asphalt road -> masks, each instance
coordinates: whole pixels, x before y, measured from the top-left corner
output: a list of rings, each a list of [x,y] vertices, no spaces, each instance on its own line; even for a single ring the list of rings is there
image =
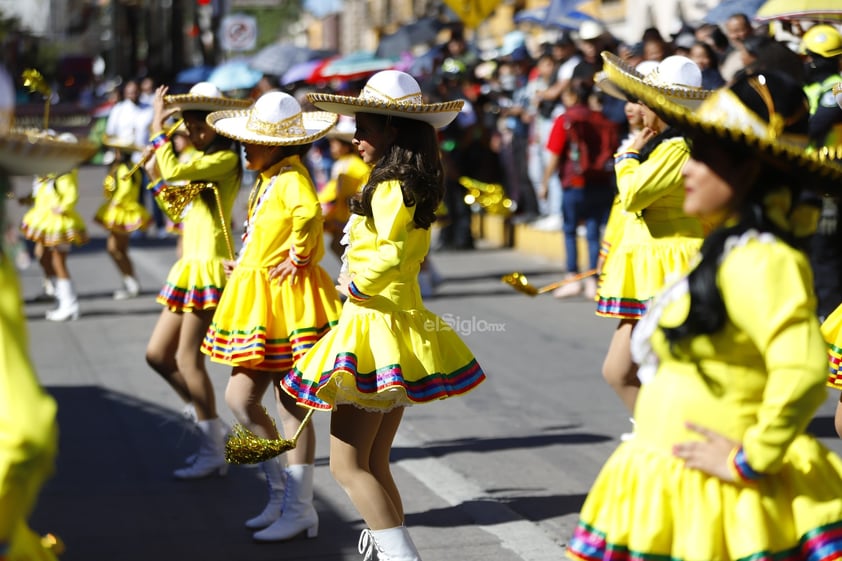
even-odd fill
[[[408,525],[425,561],[547,561],[561,559],[582,502],[598,470],[630,426],[626,412],[598,373],[614,323],[594,316],[592,303],[584,300],[557,301],[549,295],[528,297],[499,282],[503,274],[521,270],[537,286],[560,278],[563,265],[509,250],[482,247],[473,251],[435,253],[432,258],[445,280],[427,306],[457,328],[488,374],[488,381],[466,396],[408,409],[393,451],[394,473],[404,499]],[[241,523],[262,508],[264,485],[256,469],[235,465],[226,477],[184,482],[172,479],[171,472],[196,445],[196,436],[181,419],[179,401],[144,362],[144,348],[160,309],[153,299],[175,257],[174,241],[153,238],[134,241],[131,251],[143,290],[140,298],[118,302],[110,299],[119,277],[104,249],[104,232],[91,219],[101,199],[103,168],[83,167],[79,209],[89,221],[92,242],[72,252],[68,262],[81,299],[82,317],[74,322],[56,324],[42,320],[48,304],[27,301],[32,356],[43,383],[59,402],[60,452],[56,474],[45,487],[31,521],[37,532],[54,532],[67,543],[63,561],[164,561],[359,560],[355,543],[363,522],[328,471],[328,413],[317,414],[316,504],[321,520],[319,537],[276,544],[255,544]],[[833,434],[832,419],[835,396],[830,395],[810,429],[838,452],[842,444]],[[35,264],[20,273],[26,299],[39,293],[40,271]],[[220,398],[228,377],[225,367],[209,365],[224,419],[232,420]],[[19,195],[29,189],[29,179],[15,180]],[[327,258],[323,264],[333,274],[339,265]],[[241,221],[244,205],[239,203],[235,214]],[[15,218],[23,211],[12,207]]]

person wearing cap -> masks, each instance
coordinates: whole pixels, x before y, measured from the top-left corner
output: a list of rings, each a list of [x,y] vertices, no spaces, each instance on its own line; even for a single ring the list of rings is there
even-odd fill
[[[40,248],[39,262],[49,283],[53,285],[58,307],[46,312],[46,320],[59,322],[78,319],[79,315],[79,306],[77,294],[67,264],[67,257],[72,245],[80,246],[86,244],[89,239],[85,222],[76,209],[79,196],[78,181],[78,169],[74,168],[68,172],[34,177],[33,187],[34,206],[24,214],[21,224],[22,235]],[[44,138],[66,142],[77,143],[76,137],[70,133],[55,135],[53,131],[48,131]]]
[[[620,320],[603,363],[603,375],[629,410],[633,411],[640,385],[636,368],[629,353],[629,342],[632,330],[647,308],[651,300],[661,289],[668,278],[687,269],[697,253],[702,240],[703,228],[698,218],[688,216],[683,210],[684,186],[681,170],[689,155],[688,146],[681,133],[659,117],[652,108],[642,104],[643,127],[629,146],[615,155],[615,172],[621,208],[631,215],[624,222],[622,235],[617,237],[605,259],[597,293],[597,316]],[[609,95],[634,100],[617,83],[631,82],[643,84],[677,103],[695,107],[711,92],[700,89],[701,71],[689,58],[674,55],[665,59],[646,75],[641,74],[610,53],[604,53],[604,76],[599,85]]]
[[[103,181],[104,202],[95,213],[94,220],[109,232],[106,244],[106,248],[122,277],[122,287],[113,293],[113,299],[118,300],[133,298],[139,295],[140,287],[136,278],[133,264],[128,254],[131,232],[146,230],[152,220],[151,216],[144,206],[140,204],[141,175],[137,173],[129,175],[130,169],[128,155],[140,149],[132,145],[126,145],[115,138],[105,137],[102,141],[102,145],[114,150],[115,158]]]
[[[200,349],[227,280],[225,262],[233,258],[229,228],[234,201],[240,186],[242,169],[236,143],[218,134],[204,120],[212,111],[247,107],[251,101],[225,98],[213,84],[202,82],[193,86],[189,93],[169,96],[167,86],[157,87],[153,104],[152,139],[145,152],[152,155],[145,165],[153,191],[179,188],[175,182],[193,182],[213,186],[193,197],[184,213],[181,256],[169,271],[165,284],[157,296],[157,302],[164,307],[147,344],[146,361],[172,388],[185,403],[185,412],[194,411],[200,434],[200,445],[190,464],[173,472],[177,479],[191,479],[226,473],[228,465],[224,457],[224,424],[218,415],[214,393]],[[179,112],[182,116],[193,146],[198,152],[192,160],[183,163],[175,153],[171,139],[164,131],[165,120]]]
[[[462,101],[425,103],[417,81],[405,72],[386,70],[371,76],[358,97],[319,93],[308,94],[308,99],[319,109],[356,117],[355,145],[366,163],[373,167],[367,183],[351,203],[352,216],[348,228],[349,244],[340,270],[339,290],[347,297],[337,326],[315,344],[284,378],[281,386],[304,407],[331,411],[330,468],[336,480],[342,486],[368,526],[360,536],[359,550],[369,559],[376,554],[380,561],[420,561],[420,556],[404,524],[404,514],[400,494],[391,475],[389,463],[390,450],[405,407],[463,394],[478,386],[486,377],[472,354],[448,323],[424,308],[417,279],[421,262],[430,249],[430,229],[443,194],[444,180],[436,132],[457,117]]]
[[[336,114],[318,111],[303,112],[296,98],[282,92],[269,92],[260,97],[250,109],[212,112],[206,120],[217,134],[239,141],[244,147],[247,168],[259,174],[250,194],[242,246],[201,348],[213,361],[233,367],[224,396],[238,423],[253,435],[274,441],[280,437],[270,416],[260,404],[267,389],[272,385],[285,434],[292,435],[302,422],[305,410],[280,388],[280,380],[337,321],[342,307],[332,279],[319,264],[324,254],[323,219],[314,183],[302,159],[313,142],[327,134],[337,121]],[[262,542],[287,540],[306,531],[307,537],[317,537],[319,519],[313,504],[313,484],[315,453],[315,430],[308,423],[296,447],[287,453],[288,466],[284,470],[277,457],[260,463],[269,487],[268,501],[262,512],[245,522],[246,527],[255,530],[254,539]]]
[[[835,101],[832,87],[842,82],[842,34],[832,25],[820,24],[812,27],[805,32],[802,38],[801,49],[806,59],[805,67],[807,74],[804,90],[810,103],[810,124],[808,132],[812,149],[826,152],[831,157],[842,159],[842,111]],[[825,318],[842,302],[842,228],[839,228],[841,199],[824,193],[819,199],[822,207],[822,216],[816,232],[810,240],[810,255],[815,274],[815,285],[818,301],[818,314],[821,320]]]
[[[330,247],[331,250],[340,260],[344,251],[344,247],[341,242],[345,227],[351,215],[349,201],[362,187],[367,180],[370,168],[362,159],[353,144],[355,125],[354,118],[342,115],[336,125],[326,135],[329,141],[330,156],[333,160],[330,179],[318,194],[324,217],[324,231],[332,236]]]
[[[617,552],[634,552],[635,558],[684,560],[795,559],[834,559],[842,555],[842,461],[805,430],[819,407],[825,402],[827,371],[825,346],[816,316],[811,267],[796,239],[815,226],[815,214],[799,203],[802,189],[838,191],[842,185],[842,166],[804,151],[809,108],[800,84],[781,73],[742,75],[729,87],[715,91],[694,111],[665,98],[657,90],[627,80],[622,88],[655,110],[689,139],[691,153],[681,172],[685,183],[684,211],[711,225],[694,267],[671,283],[658,297],[633,332],[632,351],[645,381],[637,401],[635,437],[619,445],[600,471],[582,507],[567,553],[574,560],[616,559]]]

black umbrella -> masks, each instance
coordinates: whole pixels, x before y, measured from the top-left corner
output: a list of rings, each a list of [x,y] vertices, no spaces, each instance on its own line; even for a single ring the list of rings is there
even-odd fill
[[[290,43],[274,43],[262,49],[256,53],[249,64],[251,68],[268,75],[281,76],[296,64],[326,57],[335,54],[330,51],[312,49],[295,45]]]
[[[396,32],[381,37],[375,53],[378,57],[398,58],[402,53],[411,51],[414,46],[424,44],[431,44],[435,42],[439,31],[445,26],[436,18],[423,18],[401,27]]]

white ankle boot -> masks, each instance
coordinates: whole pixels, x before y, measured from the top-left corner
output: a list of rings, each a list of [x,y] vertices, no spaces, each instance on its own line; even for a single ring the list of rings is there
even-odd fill
[[[250,529],[262,529],[268,527],[281,517],[284,501],[285,479],[285,473],[278,458],[274,458],[260,464],[261,469],[265,475],[269,497],[268,502],[262,512],[258,515],[246,521],[245,526]]]
[[[123,288],[116,290],[113,294],[113,298],[116,300],[123,300],[138,297],[140,289],[138,281],[133,276],[123,276]]]
[[[314,464],[306,465],[291,465],[285,470],[286,474],[285,490],[281,516],[274,522],[266,528],[253,534],[254,540],[262,542],[281,541],[293,538],[305,531],[308,538],[315,538],[318,533],[318,515],[313,505],[313,486]]]
[[[384,530],[363,530],[358,545],[358,552],[364,555],[364,561],[376,560],[381,561],[421,561],[420,555],[404,525]]]
[[[197,421],[197,425],[200,431],[201,442],[198,452],[189,466],[175,470],[173,475],[179,479],[194,479],[201,478],[216,474],[223,476],[227,474],[228,466],[224,456],[224,425],[218,417],[213,419]]]
[[[45,316],[47,320],[61,322],[61,321],[74,320],[78,319],[79,313],[78,299],[70,279],[57,278],[55,284],[55,292],[58,303],[58,308],[48,311]]]

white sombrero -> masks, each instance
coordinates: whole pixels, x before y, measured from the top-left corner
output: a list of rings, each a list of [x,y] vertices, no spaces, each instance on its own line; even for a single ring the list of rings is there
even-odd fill
[[[0,136],[0,168],[12,175],[59,175],[69,171],[91,158],[99,149],[98,145],[86,139],[80,140],[70,133],[64,133],[57,135],[52,131],[33,129],[11,129],[7,134]]]
[[[132,141],[124,138],[109,136],[106,135],[102,137],[101,141],[103,146],[128,152],[139,152],[144,150],[145,147],[139,146]]]
[[[299,102],[292,96],[283,92],[276,91],[266,93],[258,99],[250,109],[233,111],[217,111],[207,116],[206,121],[218,134],[246,143],[275,146],[308,144],[326,135],[338,120],[337,114],[320,111],[302,112]]]
[[[177,107],[182,111],[205,111],[209,112],[230,109],[248,108],[252,102],[248,99],[238,99],[226,97],[215,85],[209,82],[199,82],[192,87],[187,94],[168,95],[163,98],[166,107]]]
[[[714,91],[701,88],[701,71],[695,63],[687,57],[676,55],[665,58],[655,68],[644,74],[610,52],[603,52],[602,56],[604,63],[602,72],[598,81],[599,89],[612,96],[621,99],[629,99],[626,86],[630,84],[638,84],[651,89],[673,102],[691,108],[697,107]]]
[[[307,99],[318,108],[343,115],[353,115],[357,113],[369,113],[406,118],[426,122],[436,128],[442,128],[454,120],[465,102],[460,100],[438,103],[424,103],[420,87],[415,79],[407,73],[395,70],[386,70],[374,74],[368,81],[358,97],[353,97],[322,93],[307,93]]]

